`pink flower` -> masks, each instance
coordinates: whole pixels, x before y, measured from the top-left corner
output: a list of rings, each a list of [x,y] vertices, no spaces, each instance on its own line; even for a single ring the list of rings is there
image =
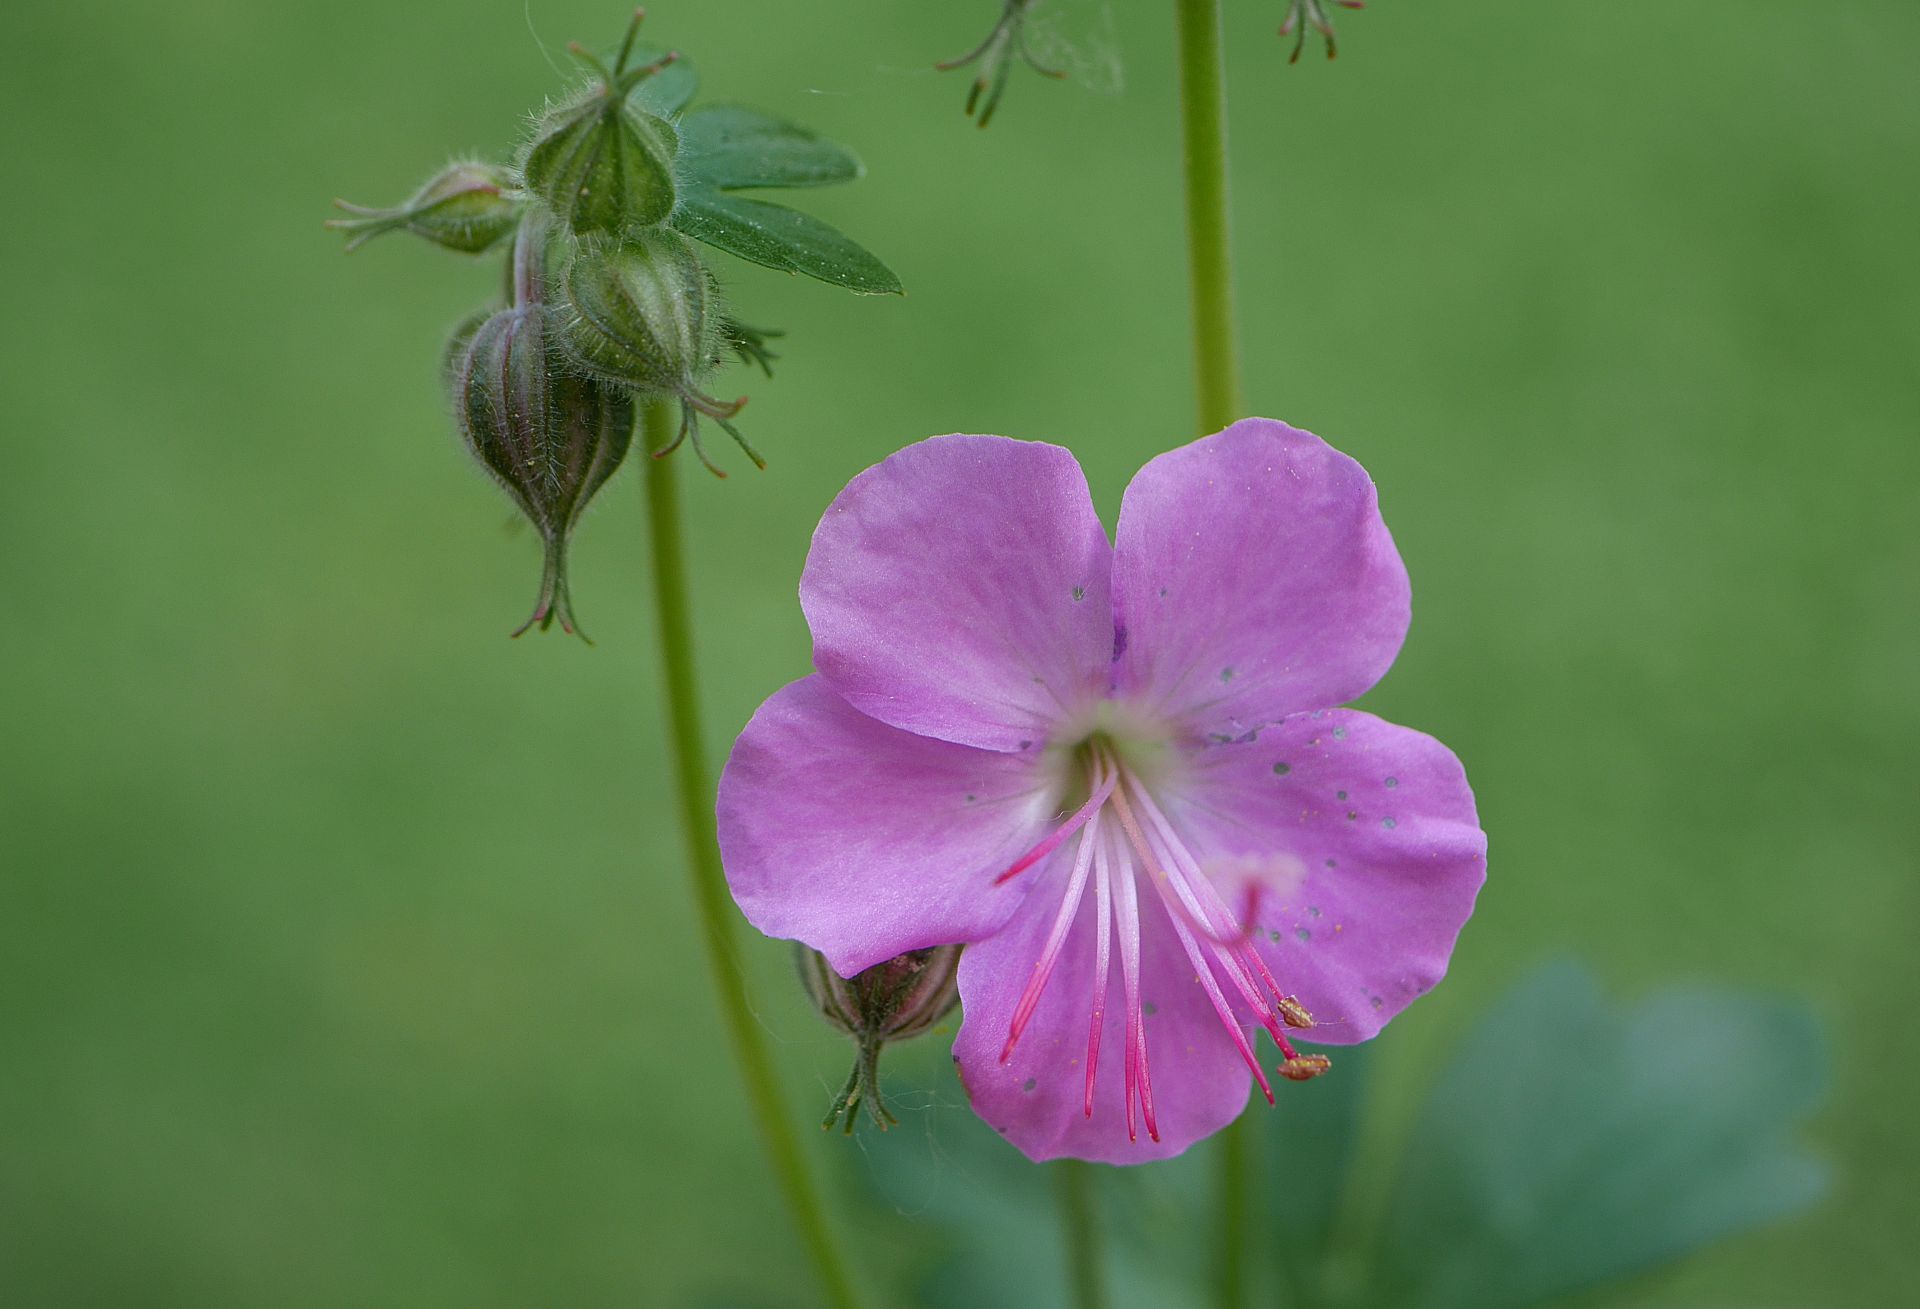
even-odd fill
[[[1312,1076],[1326,1061],[1294,1050],[1288,1030],[1312,1023],[1316,1042],[1358,1043],[1440,979],[1484,877],[1485,842],[1460,763],[1433,738],[1339,706],[1369,690],[1394,660],[1409,622],[1409,583],[1364,469],[1314,436],[1270,420],[1252,419],[1150,461],[1128,487],[1111,547],[1074,458],[1063,448],[982,435],[921,441],[853,479],[817,528],[800,588],[818,669],[766,701],[735,744],[718,793],[719,838],[735,900],[758,929],[812,945],[844,976],[919,947],[965,942],[958,980],[965,1016],[953,1051],[975,1111],[1028,1155],[1132,1163],[1170,1156],[1230,1122],[1246,1104],[1249,1076],[1273,1096],[1252,1040],[1263,1026],[1280,1046],[1286,1076]]]

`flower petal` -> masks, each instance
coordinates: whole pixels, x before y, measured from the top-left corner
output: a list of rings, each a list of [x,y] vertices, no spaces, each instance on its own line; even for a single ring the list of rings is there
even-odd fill
[[[1384,674],[1401,646],[1409,621],[1409,585],[1404,567],[1379,513],[1374,486],[1359,464],[1308,433],[1268,419],[1246,419],[1212,436],[1154,458],[1136,475],[1125,494],[1117,532],[1113,582],[1117,617],[1115,685],[1154,711],[1184,717],[1194,732],[1232,738],[1293,712],[1343,703],[1362,694]]]
[[[1109,546],[1076,460],[1062,447],[992,436],[954,435],[919,441],[855,477],[831,505],[816,529],[800,588],[819,673],[856,708],[894,726],[940,739],[996,750],[1021,750],[1045,740],[1049,725],[1104,693],[1113,641]]]
[[[1140,1119],[1135,1140],[1129,1140],[1125,1098],[1126,1012],[1120,963],[1115,958],[1108,979],[1092,1116],[1086,1116],[1086,1060],[1096,980],[1095,892],[1089,887],[1046,989],[1008,1063],[1000,1063],[1011,1019],[1058,910],[1072,861],[1057,857],[1044,878],[1002,931],[964,950],[958,974],[964,1017],[953,1051],[974,1111],[1035,1162],[1064,1156],[1121,1165],[1170,1158],[1231,1122],[1248,1104],[1250,1075],[1195,976],[1164,909],[1142,878],[1140,884],[1141,984],[1151,1086],[1160,1140],[1154,1141]]]
[[[959,746],[892,728],[855,710],[816,676],[787,685],[764,703],[735,743],[720,782],[717,807],[719,845],[733,896],[752,925],[771,936],[797,939],[822,952],[844,976],[913,949],[978,939],[998,929],[1027,892],[1027,877],[996,887],[994,877],[1042,836],[1057,804],[1029,757]]]
[[[1486,841],[1461,764],[1445,746],[1426,735],[1354,710],[1329,710],[1297,715],[1261,731],[1256,740],[1201,750],[1191,774],[1165,795],[1166,811],[1183,832],[1204,871],[1224,870],[1227,879],[1215,878],[1230,905],[1244,903],[1227,886],[1264,860],[1289,872],[1292,888],[1256,901],[1257,943],[1281,988],[1297,994],[1316,1020],[1309,1043],[1344,1044],[1370,1039],[1396,1013],[1439,981],[1485,877]]]

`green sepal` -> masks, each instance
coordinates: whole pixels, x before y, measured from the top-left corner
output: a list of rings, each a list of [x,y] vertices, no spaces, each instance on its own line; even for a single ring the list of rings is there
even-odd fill
[[[653,226],[665,220],[675,207],[673,164],[679,141],[670,123],[607,88],[605,83],[596,82],[546,112],[522,158],[521,172],[528,189],[539,195],[574,234],[615,233],[627,228]]]
[[[754,263],[782,271],[802,273],[861,294],[898,294],[903,290],[899,279],[878,257],[824,222],[790,208],[705,188],[684,191],[670,221],[675,228],[689,236]]]
[[[658,64],[670,54],[674,54],[674,61],[633,84],[629,96],[630,102],[645,111],[672,120],[694,97],[698,88],[698,75],[692,63],[686,56],[646,42],[636,42],[629,55],[627,77],[631,77],[635,71]]]
[[[701,107],[685,115],[678,123],[681,145],[679,164],[682,175],[695,189],[790,188],[824,186],[854,181],[864,175],[864,166],[851,151],[792,123],[746,106],[717,105]]]

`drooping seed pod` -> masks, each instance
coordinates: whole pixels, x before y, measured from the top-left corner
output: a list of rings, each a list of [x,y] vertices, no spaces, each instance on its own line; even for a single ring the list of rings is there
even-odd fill
[[[668,454],[690,436],[697,456],[715,475],[726,475],[708,459],[699,439],[696,414],[713,418],[735,439],[758,466],[765,463],[730,422],[746,401],[722,402],[703,392],[698,382],[732,346],[711,279],[692,242],[673,229],[662,227],[624,234],[619,240],[595,239],[577,243],[566,267],[563,298],[568,312],[563,346],[575,367],[592,377],[646,394],[676,396],[682,404],[682,423],[676,439],[655,455]]]
[[[458,252],[476,254],[488,250],[510,235],[517,225],[522,204],[512,173],[505,169],[473,161],[455,161],[433,177],[403,204],[389,208],[371,208],[336,199],[335,205],[352,216],[329,220],[326,227],[348,233],[346,248],[350,253],[374,237],[402,229]]]
[[[447,372],[457,425],[468,446],[539,531],[544,551],[542,580],[535,608],[516,636],[537,625],[544,630],[557,621],[568,634],[581,634],[573,615],[565,556],[570,536],[587,504],[618,467],[629,447],[634,423],[634,405],[628,394],[571,371],[553,341],[552,312],[543,302],[544,224],[526,223],[515,243],[514,307],[471,320],[456,333],[448,352]]]
[[[662,223],[673,210],[676,196],[673,169],[679,139],[671,123],[633,103],[630,95],[639,83],[675,62],[675,52],[636,68],[628,68],[641,15],[637,13],[612,67],[576,45],[569,50],[597,74],[597,79],[543,113],[522,156],[520,170],[528,188],[540,196],[574,234],[610,233]]]
[[[856,1064],[822,1124],[826,1130],[843,1123],[843,1130],[851,1135],[861,1104],[881,1131],[897,1122],[882,1100],[878,1079],[878,1058],[885,1044],[921,1035],[950,1014],[958,1003],[957,969],[962,947],[950,945],[908,952],[847,978],[841,977],[820,953],[798,945],[796,957],[802,980],[816,1008],[831,1025],[855,1038]]]

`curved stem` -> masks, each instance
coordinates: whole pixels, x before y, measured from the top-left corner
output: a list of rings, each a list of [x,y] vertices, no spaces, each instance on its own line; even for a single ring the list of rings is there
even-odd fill
[[[1101,1244],[1093,1191],[1095,1178],[1092,1165],[1070,1159],[1059,1163],[1059,1200],[1067,1252],[1070,1301],[1072,1309],[1106,1309],[1107,1302]]]
[[[1220,0],[1175,0],[1178,31],[1179,93],[1193,332],[1197,424],[1202,434],[1221,429],[1242,415],[1237,332],[1233,309],[1230,239],[1226,103]],[[1218,1257],[1217,1302],[1222,1309],[1242,1309],[1247,1291],[1247,1233],[1250,1190],[1247,1168],[1250,1129],[1244,1115],[1217,1137],[1220,1247]]]
[[[860,1309],[861,1302],[780,1095],[764,1036],[752,1013],[735,953],[735,918],[718,855],[711,785],[700,725],[675,460],[643,457],[648,493],[654,586],[671,749],[694,898],[715,988],[745,1088],[777,1183],[816,1269],[825,1301],[835,1309]],[[655,400],[644,405],[647,448],[669,439],[679,422],[672,405]]]
[[[1198,421],[1202,433],[1218,430],[1241,416],[1239,361],[1232,295],[1228,203],[1226,102],[1219,0],[1176,0],[1180,76],[1179,87]]]

